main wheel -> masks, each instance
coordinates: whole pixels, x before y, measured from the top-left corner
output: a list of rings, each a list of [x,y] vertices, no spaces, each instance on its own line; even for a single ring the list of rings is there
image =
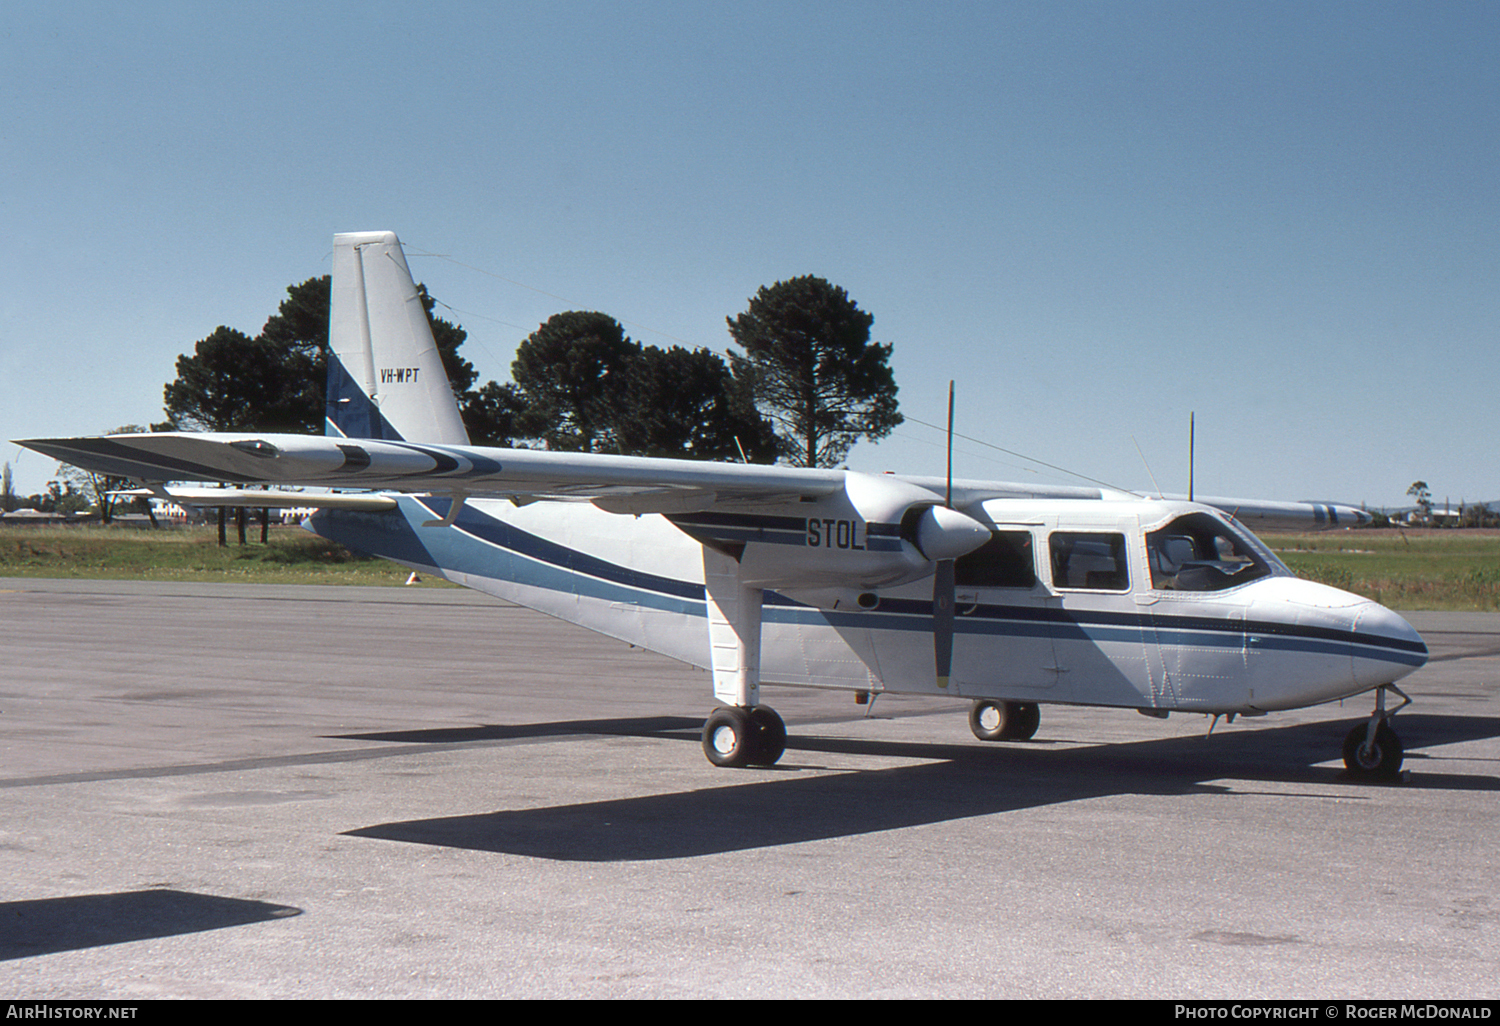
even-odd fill
[[[1039,727],[1040,714],[1039,707],[1033,703],[1019,703],[982,699],[975,702],[970,712],[969,721],[971,730],[978,739],[986,741],[1017,740],[1029,740]]]
[[[748,761],[748,765],[765,766],[774,765],[781,757],[785,751],[787,736],[785,723],[774,710],[767,706],[756,706],[749,710],[749,716],[753,732],[753,752]]]
[[[786,729],[783,721],[773,708],[758,706],[748,709],[733,706],[714,709],[705,722],[702,735],[704,755],[716,766],[735,768],[752,765],[769,766],[777,762],[784,752],[786,743]]]
[[[1377,728],[1373,743],[1366,747],[1368,723],[1357,724],[1347,735],[1342,748],[1343,758],[1347,769],[1355,776],[1372,779],[1398,779],[1404,756],[1404,750],[1399,738],[1389,725],[1383,722]]]
[[[702,734],[703,751],[710,762],[717,766],[735,768],[748,765],[755,748],[754,737],[757,732],[751,721],[748,710],[735,707],[721,707],[712,711],[705,722]]]
[[[1040,719],[1040,710],[1038,705],[1034,703],[1020,703],[1013,706],[1013,729],[1006,739],[1013,740],[1030,740],[1035,734],[1039,727]]]

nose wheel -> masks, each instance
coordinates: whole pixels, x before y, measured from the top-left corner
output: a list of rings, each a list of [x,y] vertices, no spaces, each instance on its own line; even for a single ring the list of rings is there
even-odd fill
[[[1399,780],[1404,754],[1402,743],[1389,721],[1398,711],[1411,703],[1411,699],[1392,683],[1376,689],[1376,708],[1367,721],[1354,727],[1346,737],[1342,750],[1345,765],[1351,776],[1372,780]],[[1385,692],[1391,690],[1402,699],[1402,703],[1388,712],[1385,708]]]

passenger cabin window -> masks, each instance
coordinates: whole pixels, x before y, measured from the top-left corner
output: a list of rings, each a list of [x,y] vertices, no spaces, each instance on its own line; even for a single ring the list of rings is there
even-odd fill
[[[1201,592],[1223,590],[1275,573],[1279,564],[1249,538],[1241,535],[1227,524],[1205,513],[1192,513],[1174,520],[1164,527],[1145,535],[1153,589]]]
[[[1053,582],[1054,588],[1123,591],[1130,589],[1124,535],[1119,533],[1069,532],[1054,532],[1049,539]]]
[[[1036,583],[1036,578],[1032,536],[1029,531],[993,531],[990,540],[978,549],[955,560],[955,579],[957,587],[989,587],[1032,588]]]

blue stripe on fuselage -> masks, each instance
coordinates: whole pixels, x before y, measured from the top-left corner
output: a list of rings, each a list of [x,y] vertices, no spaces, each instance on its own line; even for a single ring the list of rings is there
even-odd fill
[[[697,616],[706,615],[704,585],[633,569],[556,543],[465,505],[452,528],[420,528],[422,522],[447,515],[450,499],[398,497],[399,512],[371,513],[340,510],[321,510],[310,522],[316,533],[356,549],[407,564],[436,567],[560,592]],[[963,607],[955,618],[955,630],[962,635],[1048,637],[1059,640],[1238,648],[1249,642],[1254,651],[1294,651],[1356,656],[1417,667],[1427,662],[1427,649],[1421,642],[1325,628],[1260,621],[1248,622],[1200,616],[1172,616],[1034,606],[982,604]],[[772,591],[765,592],[763,619],[766,623],[931,633],[933,605],[927,600],[885,597],[874,610],[827,611],[807,606]]]

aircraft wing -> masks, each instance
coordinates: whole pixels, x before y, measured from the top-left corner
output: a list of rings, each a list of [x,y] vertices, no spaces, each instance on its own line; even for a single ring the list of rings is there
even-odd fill
[[[845,471],[450,445],[423,445],[397,441],[294,435],[206,433],[147,433],[74,438],[21,440],[17,443],[83,469],[143,482],[188,481],[224,482],[237,485],[383,490],[508,498],[523,502],[540,499],[591,500],[603,508],[618,513],[693,512],[728,503],[784,502],[835,494],[845,488]],[[245,505],[255,505],[254,493],[246,493]]]
[[[281,501],[262,491],[168,491],[166,497],[201,505],[323,505],[330,508],[383,508],[379,496],[349,497],[347,491],[391,491],[506,498],[521,503],[542,500],[590,501],[606,511],[624,514],[685,514],[732,506],[810,501],[845,491],[852,477],[865,477],[880,491],[905,504],[941,503],[945,488],[943,479],[856,475],[848,471],[682,460],[300,435],[212,433],[145,433],[73,438],[20,440],[18,444],[91,471],[158,485],[167,481],[219,482],[243,486],[342,489],[346,495],[301,495]],[[1312,530],[1369,523],[1370,514],[1351,506],[1317,502],[1282,502],[1198,496],[1196,502],[1214,507],[1258,530]],[[965,508],[989,498],[1104,499],[1122,495],[1095,488],[957,480],[952,488],[955,507]]]
[[[1344,504],[1315,501],[1285,502],[1204,496],[1196,496],[1192,501],[1214,507],[1255,531],[1303,531],[1366,526],[1374,520],[1366,510]],[[1162,498],[1175,501],[1189,501],[1186,495],[1167,495]]]

